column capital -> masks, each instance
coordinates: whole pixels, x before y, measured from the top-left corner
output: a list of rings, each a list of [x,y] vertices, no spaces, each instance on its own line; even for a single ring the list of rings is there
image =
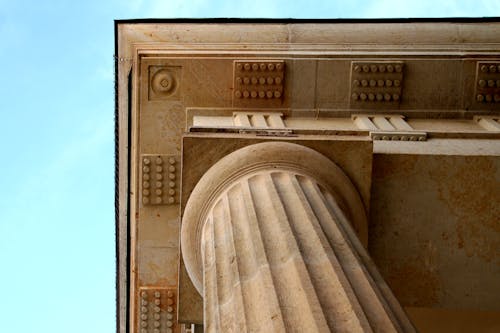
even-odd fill
[[[191,194],[185,208],[181,230],[181,245],[183,258],[189,275],[196,289],[201,295],[203,288],[202,279],[203,275],[201,251],[201,244],[202,232],[208,213],[219,196],[230,188],[232,184],[255,173],[267,170],[287,171],[308,176],[314,179],[334,196],[347,220],[351,223],[362,243],[366,246],[367,242],[367,220],[365,208],[356,189],[350,180],[338,166],[325,156],[314,150],[297,144],[285,142],[265,142],[248,146],[238,150],[224,157],[209,169],[200,180]]]

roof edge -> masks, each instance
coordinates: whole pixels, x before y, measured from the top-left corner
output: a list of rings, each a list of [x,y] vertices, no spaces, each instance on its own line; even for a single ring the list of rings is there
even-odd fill
[[[279,23],[284,24],[326,23],[332,24],[339,23],[357,23],[361,24],[366,23],[481,23],[500,22],[500,17],[448,17],[426,18],[330,18],[324,19],[302,18],[298,19],[294,18],[279,18],[275,19],[267,18],[234,18],[229,17],[225,18],[151,18],[129,19],[118,19],[114,21],[115,25],[124,24],[143,24],[174,23],[236,23],[240,24],[257,23]]]

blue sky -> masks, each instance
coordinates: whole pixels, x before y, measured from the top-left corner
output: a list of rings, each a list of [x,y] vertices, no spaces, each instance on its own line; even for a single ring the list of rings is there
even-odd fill
[[[411,2],[401,0],[353,1],[272,1],[268,0],[220,1],[195,0],[117,1],[0,0],[0,62],[3,66],[0,76],[0,146],[1,158],[0,181],[0,332],[98,333],[114,331],[115,322],[114,293],[114,224],[113,87],[114,19],[190,17],[270,17],[319,18],[500,16],[500,0],[434,1],[423,0]]]

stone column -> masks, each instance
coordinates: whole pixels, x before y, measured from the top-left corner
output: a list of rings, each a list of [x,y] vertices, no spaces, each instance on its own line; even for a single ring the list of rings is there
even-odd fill
[[[245,170],[234,173],[223,181],[215,174],[211,174],[211,187],[218,183],[211,197],[205,203],[199,224],[197,238],[203,282],[196,287],[203,293],[205,332],[405,332],[415,331],[400,306],[378,273],[348,219],[356,215],[352,209],[363,209],[359,202],[345,202],[353,193],[333,193],[341,188],[353,190],[352,185],[346,183],[346,176],[340,176],[339,169],[323,156],[307,148],[287,143],[267,143],[268,147],[258,147],[272,150],[279,155],[291,150],[296,153],[287,156],[293,161],[294,156],[306,154],[303,169],[299,164],[273,160],[263,163],[259,161]],[[325,172],[334,177],[340,177],[341,181],[323,183]],[[237,151],[240,155],[233,163],[242,159],[241,152]]]

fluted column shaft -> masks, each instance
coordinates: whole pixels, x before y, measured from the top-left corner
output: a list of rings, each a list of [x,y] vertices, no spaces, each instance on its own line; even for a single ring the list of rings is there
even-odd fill
[[[205,328],[207,332],[406,332],[414,329],[376,269],[339,206],[334,196],[317,183],[313,178],[290,170],[258,170],[237,179],[218,195],[209,209],[202,231],[201,242],[201,253],[203,264],[203,287]]]

